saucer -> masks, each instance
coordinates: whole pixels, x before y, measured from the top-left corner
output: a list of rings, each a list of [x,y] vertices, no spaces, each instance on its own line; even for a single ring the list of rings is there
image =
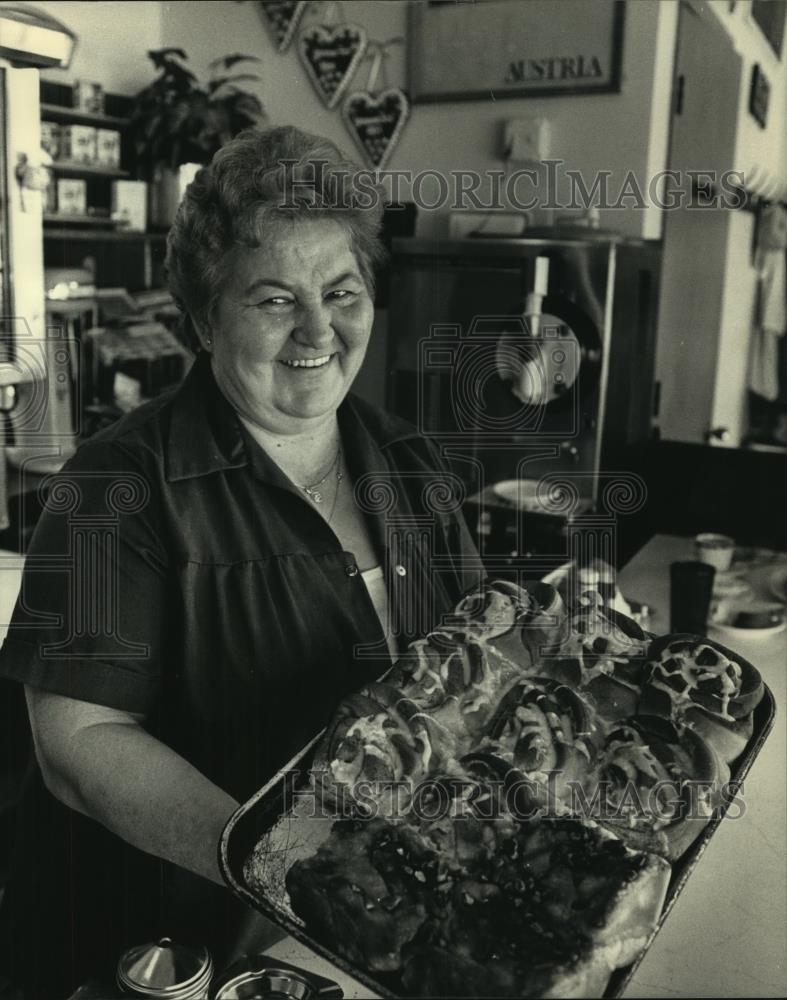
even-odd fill
[[[733,639],[761,638],[777,634],[783,631],[787,628],[787,622],[783,621],[774,625],[762,628],[743,628],[725,624],[721,624],[713,622],[708,622],[708,630],[719,633],[723,636]]]
[[[780,566],[770,575],[768,583],[771,594],[778,600],[783,603],[787,603],[787,566]]]

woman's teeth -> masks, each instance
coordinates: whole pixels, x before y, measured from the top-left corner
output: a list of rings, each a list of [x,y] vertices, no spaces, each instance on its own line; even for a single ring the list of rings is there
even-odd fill
[[[323,357],[312,359],[301,359],[285,360],[281,363],[291,367],[302,368],[310,368],[321,367],[327,364],[331,359],[333,355],[328,355]]]

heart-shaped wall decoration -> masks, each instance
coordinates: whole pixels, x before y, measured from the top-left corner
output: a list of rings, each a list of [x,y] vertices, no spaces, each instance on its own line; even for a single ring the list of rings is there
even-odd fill
[[[262,0],[261,5],[267,27],[279,52],[284,52],[288,48],[309,0]]]
[[[339,100],[363,57],[367,44],[367,34],[362,27],[348,23],[333,26],[317,25],[303,29],[299,37],[299,51],[308,74],[318,93],[328,108],[333,108]]]
[[[342,111],[347,126],[370,166],[381,169],[387,161],[397,142],[410,113],[410,104],[406,93],[398,88],[389,88],[376,94],[360,91],[349,94],[345,100]]]

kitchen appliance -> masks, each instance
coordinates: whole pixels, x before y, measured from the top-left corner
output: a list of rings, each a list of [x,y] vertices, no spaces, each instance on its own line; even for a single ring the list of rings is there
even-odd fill
[[[501,572],[501,558],[528,551],[566,554],[566,520],[603,507],[608,470],[626,470],[629,449],[650,437],[660,245],[586,229],[584,233],[511,239],[400,239],[393,242],[388,349],[388,407],[413,422],[443,450],[467,486],[471,528],[475,528],[483,556]],[[545,499],[568,488],[577,497],[569,512],[557,503],[540,511],[499,496],[493,486],[507,480],[526,482],[521,494],[530,496],[539,486]]]

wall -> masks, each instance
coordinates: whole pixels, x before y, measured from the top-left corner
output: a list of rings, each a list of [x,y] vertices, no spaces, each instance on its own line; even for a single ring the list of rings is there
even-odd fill
[[[145,56],[147,50],[160,47],[162,13],[162,4],[148,0],[136,2],[83,2],[37,0],[23,5],[42,9],[63,23],[78,35],[78,44],[69,70],[48,69],[41,74],[46,79],[67,83],[80,78],[100,82],[107,91],[132,94],[142,88],[151,77],[151,65]]]
[[[565,167],[580,170],[589,186],[597,170],[612,170],[611,192],[618,191],[629,169],[644,190],[654,172],[666,166],[669,100],[677,9],[677,0],[638,0],[627,3],[621,93],[615,94],[417,105],[388,164],[391,169],[412,171],[499,170],[503,165],[498,158],[503,121],[512,117],[545,116],[551,124],[551,156],[565,160]],[[294,122],[306,129],[321,133],[349,149],[353,145],[337,110],[327,111],[309,84],[294,47],[280,55],[271,42],[256,3],[201,0],[173,0],[169,2],[43,2],[36,4],[68,24],[79,35],[79,45],[70,71],[46,71],[45,77],[65,81],[83,77],[100,81],[107,90],[133,94],[152,77],[145,51],[172,44],[186,49],[192,69],[203,77],[211,60],[234,51],[259,56],[260,84],[254,85],[274,124]],[[343,0],[343,16],[364,26],[371,40],[407,36],[407,0]],[[601,224],[633,235],[659,237],[661,230],[660,212],[653,208],[602,211]],[[390,84],[406,86],[406,45],[391,47],[386,69]],[[445,211],[426,211],[419,220],[420,235],[440,235],[448,230]],[[353,85],[363,89],[368,76],[368,61],[359,69]],[[542,212],[530,221],[542,224],[553,220]],[[424,197],[431,198],[435,190],[424,186]],[[319,8],[305,19],[323,15]]]
[[[781,59],[775,54],[752,17],[750,0],[740,0],[731,11],[728,0],[705,0],[695,4],[701,13],[708,12],[714,15],[729,36],[736,51],[743,59],[743,84],[739,97],[736,167],[745,173],[748,185],[760,193],[783,199],[787,198],[787,93],[787,36],[784,40]],[[755,63],[760,65],[771,85],[767,125],[763,130],[748,111],[750,81]]]
[[[653,172],[666,166],[668,120],[666,115],[678,3],[639,0],[627,4],[621,93],[563,98],[530,98],[417,105],[387,166],[392,170],[500,170],[502,165],[497,157],[503,121],[511,117],[546,116],[552,127],[551,156],[563,158],[569,167],[581,170],[587,182],[598,169],[613,170],[612,191],[618,189],[627,170],[633,170],[644,188]],[[327,111],[309,83],[293,45],[285,54],[276,53],[254,3],[231,4],[216,2],[186,0],[163,4],[162,42],[184,46],[194,67],[203,73],[212,58],[235,51],[261,56],[259,93],[273,123],[293,123],[323,134],[347,148],[353,145],[337,110]],[[407,34],[405,0],[344,0],[344,16],[364,26],[370,39],[385,40]],[[660,213],[653,211],[611,211],[602,213],[601,222],[632,235],[659,236]],[[400,45],[391,48],[386,75],[390,84],[406,86],[406,46]],[[448,231],[445,212],[420,213],[419,235],[438,235]],[[368,75],[368,62],[358,71],[353,85],[363,89]],[[223,26],[218,38],[215,25]],[[424,196],[433,196],[425,186]]]
[[[744,174],[748,190],[771,199],[787,201],[787,37],[780,61],[751,17],[750,3],[739,2],[731,12],[728,3],[715,0],[706,6],[728,34],[736,51],[743,60],[742,82],[739,94],[734,166]],[[719,350],[716,374],[716,390],[709,422],[711,427],[727,427],[730,433],[728,445],[739,446],[747,431],[748,365],[757,292],[758,274],[754,267],[752,253],[756,220],[751,213],[734,212],[730,220],[723,280],[723,296],[719,329]],[[748,110],[752,70],[755,63],[759,64],[771,84],[767,126],[763,130]]]

